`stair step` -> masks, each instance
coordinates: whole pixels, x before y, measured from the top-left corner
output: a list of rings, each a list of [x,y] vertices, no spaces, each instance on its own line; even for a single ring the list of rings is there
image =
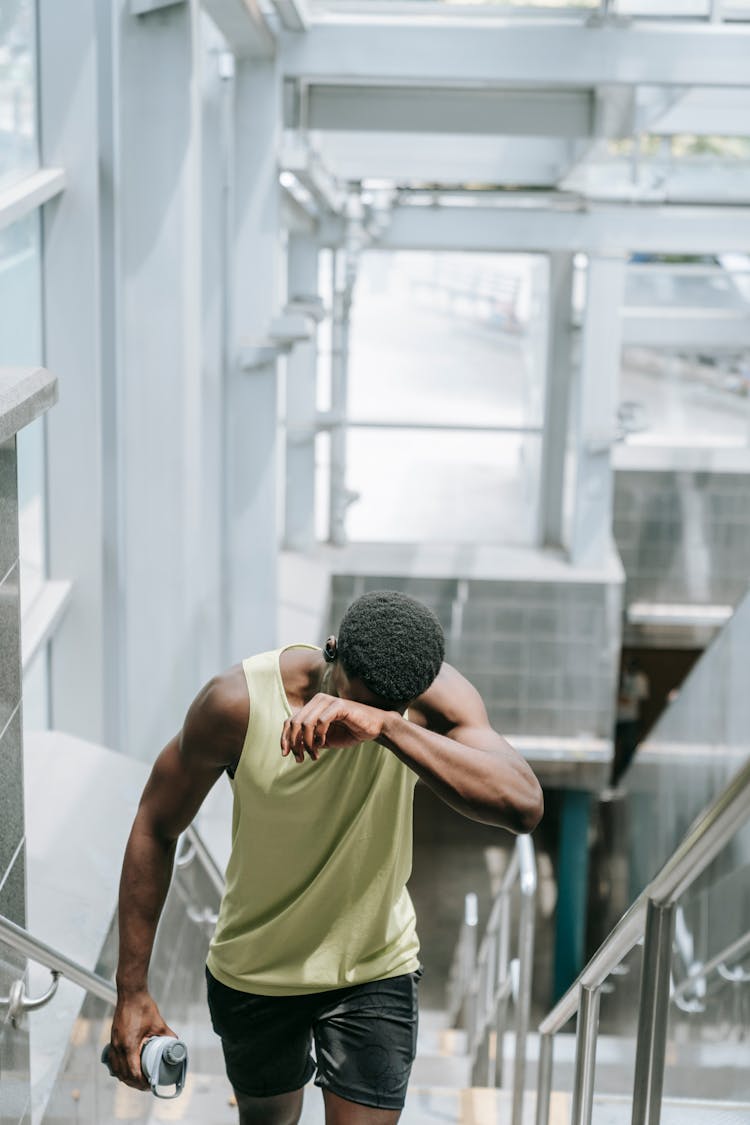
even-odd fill
[[[510,1118],[510,1091],[485,1088],[449,1088],[411,1083],[399,1125],[506,1125]],[[189,1074],[185,1090],[179,1100],[152,1102],[152,1109],[145,1125],[159,1125],[166,1121],[178,1121],[185,1125],[237,1125],[237,1111],[228,1082],[217,1075]],[[746,1125],[750,1119],[750,1104],[672,1098],[664,1100],[660,1125]],[[631,1125],[631,1100],[625,1097],[595,1095],[592,1125]],[[300,1125],[325,1125],[323,1093],[311,1082],[306,1087]],[[569,1125],[571,1108],[571,1095],[565,1092],[552,1092],[550,1108],[550,1125]],[[103,1118],[99,1124],[130,1116],[124,1102],[129,1094],[140,1101],[143,1096],[122,1086],[123,1095],[111,1118]],[[536,1094],[528,1092],[524,1106],[523,1125],[534,1125]]]

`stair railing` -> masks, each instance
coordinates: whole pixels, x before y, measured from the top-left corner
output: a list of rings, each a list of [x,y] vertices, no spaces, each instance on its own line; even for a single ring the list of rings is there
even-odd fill
[[[23,977],[13,982],[8,996],[0,996],[0,1008],[6,1008],[6,1018],[15,1025],[24,1012],[41,1009],[55,997],[60,976],[68,979],[93,995],[115,1006],[117,1001],[117,991],[114,983],[89,970],[36,937],[0,913],[0,940],[26,958],[47,967],[52,975],[51,984],[44,994],[34,1000],[27,996]],[[191,824],[182,836],[186,846],[179,850],[175,863],[175,870],[182,870],[197,857],[220,897],[224,888],[224,879],[211,854],[196,829]],[[215,917],[206,907],[202,912],[195,908],[192,920],[204,924],[210,918],[215,925]]]
[[[737,773],[720,795],[700,814],[672,856],[619,921],[580,975],[540,1025],[539,1062],[536,1125],[549,1125],[554,1036],[577,1013],[575,1066],[572,1101],[571,1125],[590,1125],[592,1116],[601,984],[642,938],[644,945],[638,1019],[632,1117],[632,1125],[658,1125],[660,1119],[671,986],[671,968],[676,902],[750,817],[750,760]]]
[[[465,912],[448,987],[448,1012],[454,1025],[462,1014],[467,1033],[467,1046],[471,1061],[472,1085],[501,1086],[503,1082],[503,1041],[508,1022],[508,1006],[512,996],[515,1006],[515,1045],[513,1077],[512,1125],[521,1125],[525,1087],[526,1045],[529,1030],[534,946],[537,875],[534,847],[530,836],[520,836],[490,911],[489,919],[477,953],[477,895],[466,895]],[[520,891],[516,957],[511,958],[512,898],[517,883]]]

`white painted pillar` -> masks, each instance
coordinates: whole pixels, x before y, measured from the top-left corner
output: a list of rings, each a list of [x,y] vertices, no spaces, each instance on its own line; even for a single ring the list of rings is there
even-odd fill
[[[280,207],[277,154],[281,113],[281,79],[274,60],[238,59],[235,73],[233,280],[230,340],[232,345],[225,392],[226,412],[225,486],[226,492],[225,658],[232,662],[276,644],[279,476],[277,365],[275,358],[245,371],[240,362],[240,343],[258,344],[268,338],[271,321],[279,309]]]
[[[612,535],[612,447],[616,436],[617,408],[622,341],[622,309],[624,302],[626,262],[624,257],[590,256],[588,265],[586,305],[582,335],[580,365],[577,375],[576,398],[573,427],[576,458],[576,484],[570,552],[574,565],[596,567],[603,565],[609,554]]]
[[[315,472],[317,341],[315,336],[309,342],[298,344],[288,357],[286,376],[286,415],[285,546],[300,551],[310,550],[315,545]],[[289,303],[318,301],[318,244],[316,236],[310,233],[291,232],[288,244],[288,299]]]
[[[540,546],[561,547],[564,541],[564,521],[563,516],[566,455],[569,435],[573,337],[572,320],[573,254],[552,252],[549,256],[549,270],[546,351],[546,377],[543,444],[540,478],[538,539]]]
[[[39,114],[42,164],[65,168],[67,190],[43,209],[44,363],[59,377],[62,390],[59,404],[47,420],[47,479],[48,561],[51,578],[76,580],[71,603],[51,645],[51,716],[53,726],[98,742],[115,734],[107,713],[114,652],[108,648],[103,624],[109,595],[107,547],[101,427],[99,172],[96,14],[92,4],[63,5],[56,0],[38,0],[38,18],[40,93]]]

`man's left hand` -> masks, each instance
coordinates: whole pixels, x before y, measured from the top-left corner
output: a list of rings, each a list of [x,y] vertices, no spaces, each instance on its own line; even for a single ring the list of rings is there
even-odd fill
[[[320,749],[353,747],[361,742],[375,740],[381,735],[387,712],[367,705],[318,692],[304,707],[284,722],[280,743],[283,757],[292,752],[298,762],[302,762],[307,752],[313,760],[318,760]]]

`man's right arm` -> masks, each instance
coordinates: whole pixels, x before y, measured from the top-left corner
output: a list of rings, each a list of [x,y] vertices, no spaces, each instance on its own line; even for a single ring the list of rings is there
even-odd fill
[[[174,1034],[164,1022],[148,990],[148,968],[156,930],[169,887],[177,839],[193,819],[210,789],[228,766],[234,767],[240,756],[249,718],[249,703],[243,668],[239,665],[208,683],[192,703],[180,733],[171,740],[157,758],[143,793],[126,848],[121,877],[119,899],[119,958],[116,976],[118,999],[112,1026],[110,1065],[117,1077],[132,1087],[148,1089],[140,1068],[140,1052],[143,1042],[152,1035]]]

